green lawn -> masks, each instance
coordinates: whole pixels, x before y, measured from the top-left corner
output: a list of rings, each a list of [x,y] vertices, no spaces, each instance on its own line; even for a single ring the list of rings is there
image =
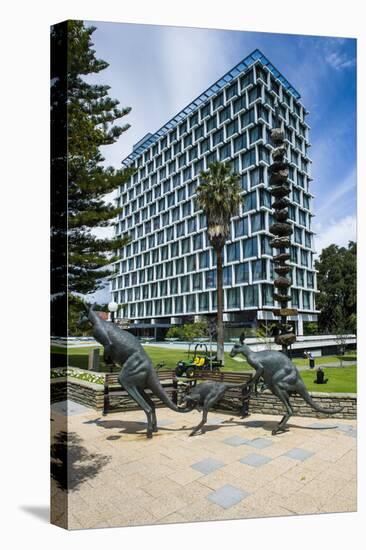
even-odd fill
[[[316,372],[307,370],[308,371],[301,371],[301,375],[309,391],[339,392],[344,393],[357,393],[357,366],[348,366],[344,368],[324,368],[325,379],[328,378],[328,383],[324,385],[319,385],[313,382],[316,377]]]
[[[356,366],[346,366],[346,368],[324,368],[325,378],[329,378],[328,383],[323,386],[319,386],[313,382],[316,377],[316,369],[301,371],[301,375],[310,391],[343,392],[347,392],[356,393]],[[182,350],[154,347],[148,345],[144,347],[155,367],[158,363],[165,362],[164,368],[170,370],[174,369],[178,361],[187,359],[187,353]],[[69,350],[69,356],[68,365],[81,368],[87,368],[89,348],[74,348]],[[252,371],[253,369],[249,366],[245,360],[238,361],[230,357],[228,353],[225,353],[225,364],[224,371]],[[324,356],[326,357],[315,358],[316,365],[333,362],[339,362],[338,356]],[[358,359],[356,355],[349,354],[343,358],[345,366]],[[294,363],[298,366],[308,366],[308,359],[294,359]],[[65,355],[67,351],[63,348],[53,347],[53,351],[60,355]],[[100,352],[101,360],[101,371],[110,371],[110,367],[106,367],[102,360],[102,348]]]

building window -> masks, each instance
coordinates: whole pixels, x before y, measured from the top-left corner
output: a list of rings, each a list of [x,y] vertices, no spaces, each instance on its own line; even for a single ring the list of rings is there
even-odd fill
[[[306,291],[303,291],[303,308],[306,309],[310,309],[310,293]]]
[[[291,246],[290,249],[290,257],[291,255],[290,261],[296,264],[298,263],[298,248],[294,246]]]
[[[231,112],[230,103],[228,106],[219,113],[219,120],[220,124],[222,123],[231,117]]]
[[[252,237],[243,241],[243,258],[246,259],[252,257],[256,257],[258,254],[258,250],[257,239],[256,237]]]
[[[209,251],[207,250],[202,252],[199,255],[199,265],[200,269],[204,269],[209,267]]]
[[[182,246],[181,244],[182,250],[182,254],[186,254],[186,253],[190,252],[190,238],[188,237],[182,240]]]
[[[222,161],[231,156],[231,144],[229,143],[227,143],[220,148],[219,153],[219,157],[221,161]]]
[[[262,87],[261,85],[257,85],[250,89],[248,94],[249,104],[261,97],[262,93]]]
[[[187,272],[191,272],[196,270],[196,258],[195,254],[191,254],[193,255],[188,256],[186,260],[187,264]]]
[[[183,172],[183,182],[185,182],[191,178],[191,166],[188,166]]]
[[[237,95],[238,91],[238,84],[236,80],[235,82],[226,89],[226,99],[227,101],[236,95]]]
[[[189,276],[187,275],[180,278],[181,292],[185,293],[190,291]]]
[[[244,196],[244,212],[247,212],[251,210],[255,210],[257,207],[256,191],[253,191]]]
[[[176,262],[176,274],[180,274],[184,273],[184,260],[183,258],[179,258]]]
[[[236,284],[244,283],[249,282],[249,262],[244,262],[246,263],[242,263],[235,266],[235,278]]]
[[[295,227],[294,234],[294,238],[296,243],[301,244],[302,244],[302,229],[298,228]]]
[[[210,270],[206,272],[205,271],[206,284],[206,288],[216,288],[216,270]]]
[[[260,259],[253,262],[252,263],[252,277],[253,281],[265,280],[267,277],[267,269],[266,260],[264,260]]]
[[[242,168],[244,169],[249,167],[255,164],[256,162],[256,155],[255,150],[254,148],[241,155]]]
[[[256,125],[249,130],[249,140],[250,144],[252,144],[258,140],[262,138],[262,126],[260,125]]]
[[[202,123],[202,125],[195,129],[194,133],[196,141],[203,137],[204,135],[204,126]]]
[[[251,69],[247,74],[243,75],[240,79],[240,83],[241,89],[242,89],[248,86],[253,83],[254,83],[254,76],[253,69]]]
[[[268,284],[263,284],[262,287],[262,305],[265,306],[272,306],[274,305],[273,292],[273,286]]]
[[[223,105],[224,100],[223,93],[222,91],[221,93],[216,96],[213,100],[213,110],[216,110],[219,106]]]
[[[234,149],[234,153],[236,153],[241,150],[245,149],[247,146],[247,141],[246,134],[244,133],[237,137],[233,140]]]
[[[178,292],[178,280],[176,279],[170,279],[170,294],[177,294]]]
[[[263,207],[271,208],[271,197],[270,193],[266,190],[264,189],[260,189],[259,194],[259,200],[260,206],[265,206]]]
[[[187,221],[187,232],[188,234],[192,233],[196,231],[197,227],[196,217],[193,217],[188,220]]]
[[[207,104],[201,108],[201,120],[202,120],[208,116],[210,115],[211,109],[210,103]]]
[[[172,276],[173,274],[173,263],[174,262],[170,261],[165,264],[165,276],[168,277]]]
[[[197,273],[193,276],[192,280],[193,286],[193,290],[202,290],[202,275],[201,273]]]
[[[296,282],[297,286],[304,287],[304,270],[302,269],[296,269]]]
[[[189,154],[189,160],[190,162],[197,158],[198,154],[198,147],[197,145],[190,149]]]
[[[228,245],[227,246],[227,261],[230,262],[236,261],[240,260],[240,244],[239,242],[235,242]],[[236,220],[239,221],[241,220]]]
[[[183,298],[182,296],[178,296],[174,299],[175,303],[175,312],[178,313],[182,313],[183,311]]]
[[[217,126],[217,119],[216,115],[213,115],[206,123],[207,132],[209,132],[216,128]]]
[[[238,132],[238,119],[236,119],[227,124],[226,127],[226,137],[228,138],[232,136],[234,134]]]
[[[197,233],[199,234],[194,235],[193,240],[193,249],[196,250],[197,250],[203,247],[203,237],[202,233]]]
[[[172,313],[172,300],[171,298],[167,298],[165,301],[164,306],[164,310],[167,315]]]
[[[308,267],[308,261],[309,259],[308,255],[308,251],[304,250],[301,250],[301,265]]]
[[[207,311],[209,308],[209,294],[208,292],[204,292],[199,294],[199,310],[202,311]]]
[[[237,237],[244,236],[248,234],[248,217],[246,217],[234,221],[234,233],[235,237]]]
[[[227,290],[227,307],[230,308],[239,308],[240,306],[240,289],[236,288],[231,288]]]
[[[270,244],[270,238],[265,235],[261,235],[260,240],[261,238],[261,253],[264,254],[272,256],[273,254],[273,250]]]
[[[232,282],[232,267],[230,266],[225,266],[223,270],[223,285],[226,286],[231,286]]]
[[[187,312],[195,312],[196,308],[196,298],[195,294],[191,294],[187,296],[186,299]]]
[[[255,286],[248,286],[244,287],[244,303],[245,307],[253,307],[258,306],[258,285],[253,285]]]
[[[265,229],[265,220],[264,213],[257,213],[252,215],[251,216],[251,232],[254,233]]]
[[[246,108],[246,98],[244,94],[243,96],[241,96],[233,102],[233,111],[234,115]]]
[[[203,154],[208,151],[210,150],[210,139],[209,137],[207,138],[201,142],[200,146],[201,150],[201,154]]]
[[[307,274],[307,287],[310,288],[314,288],[314,274],[312,272],[308,271]]]

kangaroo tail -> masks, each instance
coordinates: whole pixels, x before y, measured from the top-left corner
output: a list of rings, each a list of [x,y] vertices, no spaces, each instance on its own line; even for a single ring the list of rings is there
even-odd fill
[[[150,388],[153,393],[157,397],[168,407],[176,412],[183,413],[191,412],[195,407],[195,405],[187,407],[181,408],[174,404],[159,382],[154,380],[153,384],[150,384]]]
[[[342,411],[344,407],[340,407],[331,409],[325,409],[318,405],[312,398],[307,390],[304,385],[304,387],[298,392],[302,396],[305,401],[315,410],[321,413],[328,414],[336,414]]]

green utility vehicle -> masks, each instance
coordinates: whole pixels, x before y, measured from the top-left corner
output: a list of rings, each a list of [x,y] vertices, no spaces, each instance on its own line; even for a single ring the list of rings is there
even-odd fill
[[[191,344],[189,345],[188,352],[188,359],[179,361],[176,367],[175,372],[177,376],[185,376],[188,378],[193,378],[198,372],[211,370],[214,371],[219,371],[222,366],[222,361],[217,359],[217,356],[209,352],[205,343],[197,343],[194,348],[193,356],[191,353]]]

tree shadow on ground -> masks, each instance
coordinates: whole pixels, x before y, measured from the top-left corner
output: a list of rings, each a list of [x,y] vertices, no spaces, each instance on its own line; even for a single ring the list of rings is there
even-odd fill
[[[101,469],[110,461],[110,457],[99,454],[91,453],[81,444],[82,440],[76,433],[72,432],[67,433],[62,431],[55,436],[55,440],[51,447],[51,476],[56,482],[59,488],[66,490],[74,490],[82,483],[96,476]]]

